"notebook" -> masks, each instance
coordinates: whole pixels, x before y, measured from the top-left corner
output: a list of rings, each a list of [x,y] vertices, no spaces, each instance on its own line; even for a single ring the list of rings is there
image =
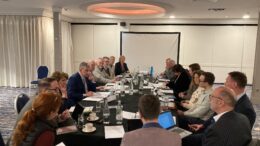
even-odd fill
[[[186,137],[187,136],[192,134],[191,132],[183,129],[176,126],[176,122],[174,120],[175,117],[173,116],[172,115],[170,111],[166,111],[164,112],[163,112],[159,115],[158,120],[158,122],[163,128],[168,130],[169,131],[178,133],[181,137],[182,138]]]

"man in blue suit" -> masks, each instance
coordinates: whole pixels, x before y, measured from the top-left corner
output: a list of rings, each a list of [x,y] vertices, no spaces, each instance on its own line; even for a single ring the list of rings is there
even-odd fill
[[[72,116],[75,119],[77,119],[78,114],[80,114],[83,110],[83,108],[78,104],[77,103],[83,99],[89,96],[93,96],[93,92],[97,91],[96,90],[96,84],[93,82],[92,82],[90,78],[91,76],[90,66],[85,62],[81,62],[79,68],[79,72],[78,72],[74,74],[69,78],[67,86],[68,97],[69,103],[68,101],[69,106],[72,106],[76,104],[76,106]]]

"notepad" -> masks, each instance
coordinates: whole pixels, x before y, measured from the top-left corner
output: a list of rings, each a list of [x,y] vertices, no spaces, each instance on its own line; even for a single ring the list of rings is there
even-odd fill
[[[120,126],[106,126],[104,127],[105,131],[105,139],[111,139],[118,138],[122,138],[125,132],[123,127],[122,125]]]
[[[126,119],[140,119],[140,117],[138,113],[129,112],[127,111],[123,111],[122,114],[123,118]]]
[[[56,145],[57,146],[67,146],[62,142]]]

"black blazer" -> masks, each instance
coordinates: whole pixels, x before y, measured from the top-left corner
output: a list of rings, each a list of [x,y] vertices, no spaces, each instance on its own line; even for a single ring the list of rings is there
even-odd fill
[[[68,98],[74,101],[75,102],[81,101],[84,98],[83,95],[86,91],[85,92],[85,88],[83,82],[79,73],[76,73],[74,74],[69,78],[67,86]],[[90,81],[86,78],[87,85],[88,87],[88,91],[92,91],[95,92],[96,90],[96,85]]]
[[[115,65],[115,76],[120,75],[121,75],[121,74],[126,72],[129,71],[129,70],[126,63],[123,64],[123,65],[125,69],[125,70],[123,73],[121,66],[120,62],[117,62]]]
[[[251,133],[251,129],[250,124],[247,118],[243,115],[239,113],[233,112],[235,111],[230,111],[221,116],[219,120],[205,131],[205,136],[203,139],[203,146],[245,146],[250,143],[250,142],[252,138]]]
[[[174,93],[174,96],[178,99],[179,99],[178,94],[181,92],[183,92],[189,89],[190,82],[190,78],[187,72],[184,70],[180,75],[179,77],[176,77],[176,79],[169,82],[167,85],[169,87],[172,89],[173,89]]]
[[[256,119],[256,114],[254,110],[253,106],[251,102],[246,94],[244,94],[237,102],[234,109],[235,111],[244,115],[248,118],[250,122],[251,128],[252,129]]]

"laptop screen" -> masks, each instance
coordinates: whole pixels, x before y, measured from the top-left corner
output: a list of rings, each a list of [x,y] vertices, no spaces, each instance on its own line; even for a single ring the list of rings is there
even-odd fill
[[[158,119],[158,123],[165,129],[171,128],[172,127],[176,125],[175,121],[174,123],[173,117],[170,111],[165,111],[167,112],[163,112],[159,115]]]

